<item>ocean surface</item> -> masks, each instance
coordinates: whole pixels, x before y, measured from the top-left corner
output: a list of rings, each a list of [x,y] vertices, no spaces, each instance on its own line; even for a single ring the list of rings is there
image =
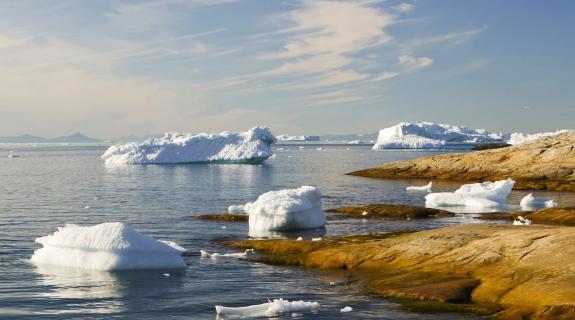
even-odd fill
[[[255,200],[259,194],[272,190],[310,185],[317,185],[323,193],[324,208],[355,204],[382,203],[424,205],[424,193],[404,191],[408,184],[423,185],[429,181],[391,181],[345,176],[344,173],[390,161],[435,154],[439,152],[407,151],[373,151],[367,146],[307,145],[302,149],[295,145],[277,145],[275,158],[263,165],[217,165],[203,164],[106,167],[100,157],[106,146],[23,145],[0,145],[0,319],[7,319],[205,319],[216,318],[215,305],[244,306],[262,303],[275,298],[294,300],[318,301],[322,306],[317,313],[291,314],[280,316],[274,319],[475,319],[474,315],[426,313],[415,313],[391,301],[363,294],[357,284],[343,273],[325,273],[293,267],[272,266],[233,258],[200,259],[199,249],[215,252],[233,252],[214,244],[214,240],[248,238],[247,224],[192,220],[194,215],[225,212],[228,206]],[[29,258],[39,246],[33,239],[52,233],[67,223],[89,225],[113,221],[126,222],[143,233],[159,239],[175,241],[189,251],[184,255],[188,268],[165,277],[166,270],[111,272],[93,272],[62,268],[38,268],[29,263]],[[472,214],[459,214],[453,218],[395,221],[329,220],[324,236],[341,235],[385,230],[426,229],[462,223],[482,223]],[[575,195],[570,193],[537,192],[563,205],[575,205]],[[514,191],[508,202],[516,205],[527,192]],[[453,190],[460,185],[443,183],[433,187],[437,190]],[[354,312],[342,314],[338,310],[350,305]],[[297,233],[269,235],[277,237],[298,237]],[[330,286],[329,281],[335,281],[338,285]],[[8,158],[9,153],[20,156]]]

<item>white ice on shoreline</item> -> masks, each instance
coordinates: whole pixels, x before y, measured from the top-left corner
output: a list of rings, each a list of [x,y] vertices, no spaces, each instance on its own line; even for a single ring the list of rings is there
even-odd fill
[[[151,138],[142,143],[131,143],[114,145],[108,148],[102,157],[107,165],[136,164],[162,164],[210,162],[231,163],[261,163],[272,155],[271,145],[277,141],[271,132],[269,128],[255,127],[244,133],[237,133],[225,131],[219,134],[211,134],[203,133],[197,134],[167,133],[161,138]]]
[[[229,253],[225,254],[215,253],[208,253],[210,252],[204,250],[200,250],[200,254],[201,258],[206,258],[217,259],[221,257],[228,257],[242,259],[247,259],[250,254],[255,254],[254,249],[246,249],[244,252],[240,253]]]
[[[547,137],[557,135],[566,132],[571,131],[569,130],[558,130],[554,132],[545,132],[541,133],[529,134],[520,133],[516,132],[511,134],[509,139],[507,142],[512,145],[517,145],[532,141],[542,137]]]
[[[436,149],[443,148],[452,144],[468,144],[492,142],[502,142],[504,137],[500,134],[491,133],[482,129],[473,129],[445,124],[439,124],[428,122],[403,122],[394,126],[383,129],[379,131],[378,139],[373,147],[374,150],[387,149]]]
[[[523,217],[524,216],[518,216],[516,220],[514,220],[513,225],[531,225],[532,223],[532,221],[528,219]]]
[[[256,317],[274,316],[280,314],[296,312],[316,311],[320,306],[318,302],[296,301],[291,301],[281,299],[275,299],[266,303],[242,307],[233,307],[215,306],[217,314],[224,316]]]
[[[409,191],[423,191],[431,193],[432,191],[432,182],[430,181],[427,185],[423,186],[410,186],[406,187],[406,190]]]
[[[493,182],[487,182],[461,185],[462,186],[454,192],[429,193],[425,198],[427,207],[436,207],[457,206],[477,208],[493,208],[505,205],[509,194],[511,193],[515,181],[509,179]]]
[[[69,224],[63,227],[59,227],[55,233],[36,239],[43,247],[35,251],[31,259],[34,264],[43,265],[51,265],[104,271],[117,270],[140,269],[175,268],[185,268],[186,265],[180,254],[186,250],[173,242],[164,242],[156,240],[146,235],[141,234],[128,225],[118,222],[112,222],[89,226],[81,226]]]
[[[537,208],[550,208],[555,206],[555,204],[553,200],[544,198],[538,198],[534,197],[532,193],[530,193],[521,199],[520,204],[521,209],[526,211],[533,210]]]
[[[296,230],[320,228],[325,226],[326,218],[325,214],[321,208],[321,193],[315,186],[303,186],[296,189],[288,189],[276,191],[271,191],[260,195],[256,201],[248,203],[242,206],[230,206],[227,211],[236,213],[243,212],[249,214],[249,227],[250,231],[281,231]]]

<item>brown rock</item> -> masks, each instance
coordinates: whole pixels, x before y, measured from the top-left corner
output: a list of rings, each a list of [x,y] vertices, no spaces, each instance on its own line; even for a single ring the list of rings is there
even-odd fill
[[[249,218],[249,216],[248,215],[244,215],[234,214],[225,213],[223,214],[210,214],[195,216],[192,218],[199,220],[211,220],[216,221],[237,222],[248,222]]]
[[[483,213],[476,219],[489,220],[506,220],[513,221],[519,216],[525,217],[531,220],[532,222],[540,224],[575,225],[575,207],[564,207],[562,208],[547,208],[536,211],[510,212],[503,212]]]
[[[228,241],[223,244],[239,248],[255,248],[265,262],[284,265],[295,265],[325,269],[345,269],[363,279],[366,291],[384,296],[448,302],[472,302],[479,306],[497,306],[501,311],[495,314],[496,319],[571,319],[575,314],[575,233],[575,228],[554,226],[513,226],[473,224],[409,233],[391,233],[363,236],[327,238],[321,241],[259,240]]]
[[[377,167],[348,173],[350,175],[389,179],[410,178],[443,179],[463,181],[491,181],[511,178],[516,181],[515,189],[544,189],[562,191],[575,191],[575,130],[554,136],[541,138],[521,145],[505,148],[458,154],[447,154],[388,163]]]
[[[367,204],[369,205],[350,207],[343,207],[325,210],[327,211],[325,212],[338,213],[354,218],[379,219],[383,218],[412,219],[416,219],[438,217],[450,217],[455,215],[451,212],[439,209],[426,208],[422,207],[405,205],[379,204]],[[362,214],[367,211],[367,216]]]

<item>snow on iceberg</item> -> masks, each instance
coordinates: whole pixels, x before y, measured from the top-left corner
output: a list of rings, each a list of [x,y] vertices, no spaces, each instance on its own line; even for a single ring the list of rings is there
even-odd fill
[[[59,266],[108,271],[114,270],[171,268],[185,268],[186,264],[181,256],[184,249],[173,242],[164,242],[156,240],[151,237],[141,234],[128,225],[118,222],[113,222],[89,226],[67,225],[59,228],[55,233],[36,239],[43,247],[35,251],[31,259],[34,264]]]
[[[242,307],[234,307],[214,306],[218,315],[227,316],[254,317],[259,317],[272,316],[280,314],[298,312],[316,311],[320,306],[318,302],[309,302],[301,300],[299,301],[291,301],[281,299],[275,299],[266,303]]]
[[[409,191],[425,191],[431,193],[432,191],[432,182],[430,181],[427,185],[421,186],[410,186],[406,187],[406,190]]]
[[[569,130],[558,130],[554,132],[545,132],[541,133],[529,134],[520,133],[516,132],[511,134],[509,140],[506,142],[512,145],[517,145],[532,141],[542,137],[546,137],[553,136],[566,132],[571,131]]]
[[[325,214],[321,208],[321,193],[315,186],[303,186],[296,189],[288,189],[276,191],[271,191],[260,195],[256,201],[248,203],[242,206],[231,206],[227,211],[234,212],[243,212],[249,214],[249,227],[250,231],[282,231],[308,229],[320,228],[325,226],[326,218]]]
[[[462,186],[454,192],[429,193],[425,198],[427,207],[436,207],[457,206],[479,208],[493,208],[505,205],[509,194],[510,194],[515,183],[512,179],[507,179],[494,182],[487,182],[461,185]]]
[[[115,145],[108,148],[102,157],[107,165],[124,164],[162,164],[210,162],[223,163],[246,163],[255,164],[263,162],[272,155],[271,145],[277,141],[271,132],[269,128],[255,127],[244,133],[235,133],[226,131],[219,134],[209,134],[205,133],[195,134],[167,133],[161,138],[151,138],[142,143],[135,142]]]
[[[373,147],[374,150],[385,149],[435,149],[447,147],[451,145],[460,145],[503,141],[502,135],[488,132],[482,129],[473,129],[445,124],[439,124],[428,122],[403,122],[394,126],[383,129],[379,131],[378,139]]]
[[[534,197],[532,193],[530,193],[521,199],[520,204],[521,209],[527,211],[532,210],[536,208],[542,208],[540,207],[550,208],[555,206],[555,204],[553,200],[544,198],[538,198]]]

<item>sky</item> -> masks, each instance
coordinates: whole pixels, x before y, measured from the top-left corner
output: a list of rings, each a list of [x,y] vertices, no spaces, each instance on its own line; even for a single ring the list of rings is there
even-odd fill
[[[196,132],[244,131],[256,125],[269,126],[275,134],[327,134],[368,133],[404,121],[430,121],[507,132],[536,132],[574,127],[575,21],[575,1],[499,0],[351,0],[347,1],[309,0],[30,0],[24,1],[0,0],[0,136],[26,134],[55,136],[79,132],[101,138],[161,133],[169,131]]]

